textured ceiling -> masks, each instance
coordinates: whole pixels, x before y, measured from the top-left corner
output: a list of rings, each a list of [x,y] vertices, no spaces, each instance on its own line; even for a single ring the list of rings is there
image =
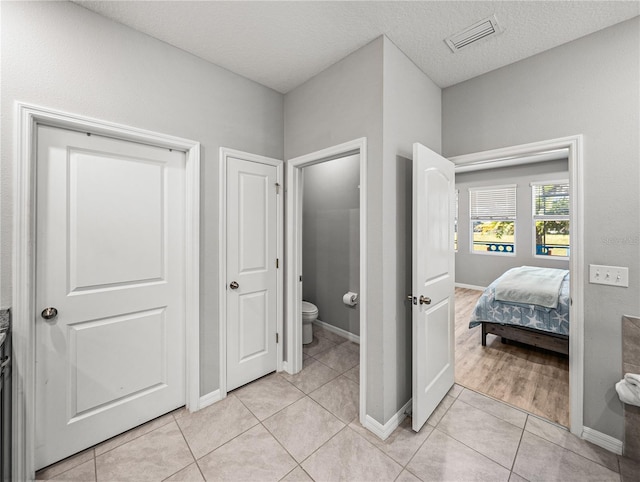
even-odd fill
[[[313,2],[249,1],[79,1],[80,5],[283,93],[288,92],[337,61],[383,34],[392,41],[440,87],[452,85],[602,29],[640,14],[640,2],[636,1],[405,1],[317,1]],[[453,54],[444,42],[444,38],[494,13],[505,32],[485,40]]]

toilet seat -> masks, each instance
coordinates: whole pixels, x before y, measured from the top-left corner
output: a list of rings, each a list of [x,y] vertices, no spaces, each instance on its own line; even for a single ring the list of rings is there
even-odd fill
[[[318,309],[314,304],[307,301],[302,301],[302,313],[305,314],[311,314],[315,313],[316,314],[318,313]]]

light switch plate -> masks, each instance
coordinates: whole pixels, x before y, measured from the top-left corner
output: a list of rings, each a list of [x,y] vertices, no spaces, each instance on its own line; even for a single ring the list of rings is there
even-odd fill
[[[589,265],[589,279],[590,283],[624,287],[629,287],[629,272],[627,267],[622,267],[599,265]]]

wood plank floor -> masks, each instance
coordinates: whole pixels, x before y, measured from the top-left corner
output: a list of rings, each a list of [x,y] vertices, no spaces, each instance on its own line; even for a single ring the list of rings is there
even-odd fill
[[[524,345],[512,343],[503,344],[498,336],[487,335],[487,347],[481,346],[481,325],[470,329],[468,326],[471,312],[482,292],[468,289],[456,288],[456,346],[455,379],[456,383],[550,420],[564,426],[569,426],[569,361],[567,357]]]

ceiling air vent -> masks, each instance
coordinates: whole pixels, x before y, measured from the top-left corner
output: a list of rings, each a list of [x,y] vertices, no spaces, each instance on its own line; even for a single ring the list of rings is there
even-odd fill
[[[454,53],[482,39],[492,36],[497,35],[503,31],[498,24],[495,15],[493,15],[485,19],[479,21],[467,28],[445,39],[445,41]]]

